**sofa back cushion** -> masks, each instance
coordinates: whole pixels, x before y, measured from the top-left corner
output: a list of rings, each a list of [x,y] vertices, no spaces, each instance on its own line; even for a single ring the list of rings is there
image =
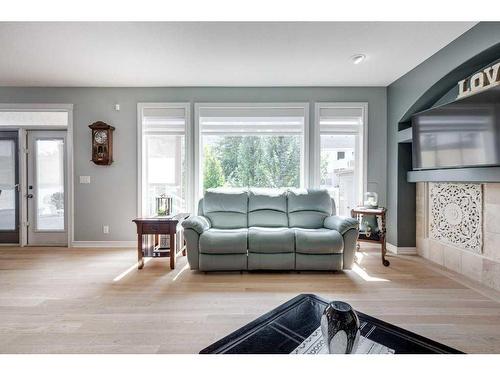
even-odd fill
[[[294,190],[290,190],[288,196],[288,213],[289,227],[295,227],[315,229],[324,227],[323,226],[324,219],[332,214],[332,200],[327,190],[298,189]]]
[[[209,218],[209,219],[213,228],[226,229],[247,228],[248,224],[247,218],[248,212],[248,193],[245,191],[223,190],[215,189],[206,191],[203,199],[200,203],[203,208],[203,215]]]
[[[248,224],[249,227],[288,227],[287,206],[287,196],[286,191],[279,189],[252,189],[249,191]]]

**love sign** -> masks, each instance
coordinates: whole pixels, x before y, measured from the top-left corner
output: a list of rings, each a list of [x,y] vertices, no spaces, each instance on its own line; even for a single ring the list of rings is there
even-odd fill
[[[500,62],[488,67],[466,79],[462,80],[458,82],[458,94],[457,99],[474,94],[480,91],[496,86],[500,84]]]

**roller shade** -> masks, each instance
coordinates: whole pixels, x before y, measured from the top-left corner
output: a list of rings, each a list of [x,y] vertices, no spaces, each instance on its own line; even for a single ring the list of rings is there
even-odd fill
[[[305,111],[303,107],[245,107],[203,107],[199,108],[199,122],[201,132],[205,134],[261,134],[272,133],[273,135],[280,134],[302,134],[304,129],[305,115]]]
[[[363,124],[363,108],[337,107],[324,107],[319,110],[320,121],[319,119],[320,127],[320,131],[323,133],[351,133],[357,133]]]
[[[143,131],[148,134],[155,133],[184,134],[186,125],[186,109],[179,107],[158,107],[152,108],[145,107],[142,112]]]

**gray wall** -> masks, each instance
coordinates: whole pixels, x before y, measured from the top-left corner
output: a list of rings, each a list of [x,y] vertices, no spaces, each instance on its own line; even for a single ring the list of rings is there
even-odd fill
[[[323,87],[279,88],[125,88],[24,88],[2,87],[0,91],[0,103],[74,103],[75,197],[75,241],[134,240],[135,228],[130,221],[136,216],[137,184],[137,149],[136,145],[137,117],[137,102],[236,102],[284,102],[291,101],[310,102],[311,109],[310,120],[314,121],[314,101],[344,101],[367,102],[369,106],[368,171],[368,189],[378,191],[381,204],[386,204],[386,176],[387,116],[386,88],[376,87]],[[115,126],[114,141],[114,163],[108,167],[99,167],[90,162],[90,130],[87,125],[98,120],[102,120]],[[79,175],[91,175],[91,185],[78,184]],[[102,233],[102,224],[110,224],[110,234],[106,235]],[[119,112],[113,109],[116,102],[122,106]]]
[[[407,147],[397,144],[398,123],[415,102],[420,98],[439,80],[471,58],[500,42],[500,22],[482,22],[445,47],[408,73],[397,80],[388,87],[388,120],[387,135],[388,147],[387,151],[388,171],[387,193],[388,199],[388,242],[398,246],[415,246],[415,186],[406,182],[406,172],[410,166]]]

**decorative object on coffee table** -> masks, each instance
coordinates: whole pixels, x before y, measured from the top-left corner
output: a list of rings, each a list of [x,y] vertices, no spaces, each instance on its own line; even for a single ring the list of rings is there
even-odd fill
[[[144,218],[137,218],[132,222],[135,222],[137,226],[137,239],[138,261],[138,269],[142,269],[144,265],[143,256],[170,256],[170,268],[175,269],[175,259],[178,254],[176,243],[176,238],[178,235],[178,225],[184,220],[189,217],[189,213],[181,213],[176,215],[171,216]],[[159,247],[159,235],[169,235],[170,239],[169,251],[156,254],[154,253]],[[155,240],[153,252],[148,252],[148,249],[143,248],[143,235],[154,235]],[[186,255],[185,246],[178,246],[182,251],[183,255]]]
[[[360,228],[358,236],[358,241],[357,248],[359,251],[359,242],[377,243],[381,245],[381,252],[382,262],[384,266],[389,266],[390,262],[385,258],[386,254],[386,208],[383,207],[375,208],[358,207],[351,210],[351,216],[360,222]]]
[[[312,294],[301,294],[218,341],[199,352],[205,354],[284,354],[301,353],[300,349],[308,338],[314,334],[322,336],[319,329],[322,315],[329,301]],[[462,352],[357,311],[360,322],[361,338],[357,353],[362,345],[366,343],[373,347],[378,345],[376,352],[384,352],[398,354],[458,354]],[[375,351],[368,349],[363,352],[369,353]]]
[[[357,347],[360,336],[360,323],[356,313],[349,304],[341,301],[333,301],[327,305],[321,318],[321,331],[327,347],[330,354],[351,354]]]

